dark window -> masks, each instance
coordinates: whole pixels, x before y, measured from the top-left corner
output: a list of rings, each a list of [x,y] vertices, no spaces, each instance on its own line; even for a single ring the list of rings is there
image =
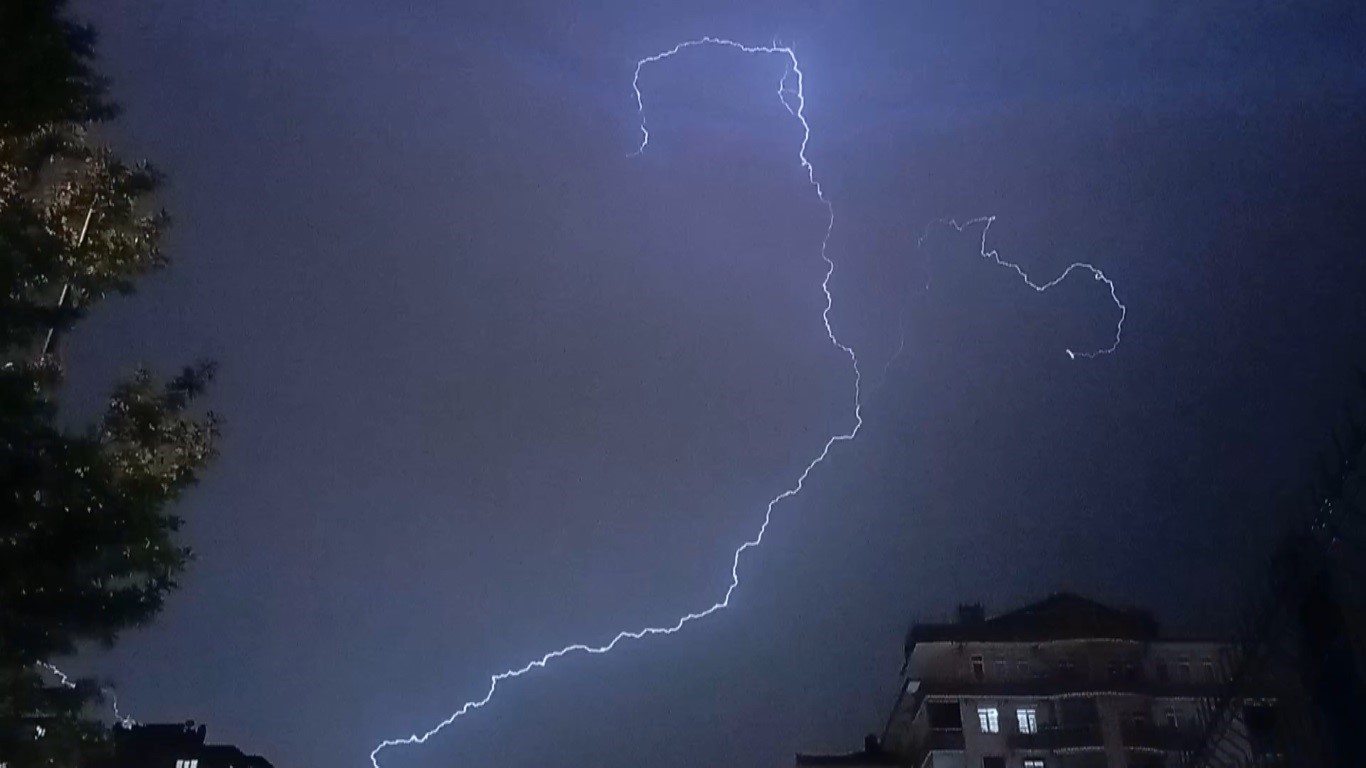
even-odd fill
[[[1209,682],[1217,682],[1218,679],[1216,673],[1214,664],[1211,659],[1206,659],[1203,663],[1206,679]]]
[[[1005,768],[1005,758],[998,756],[988,756],[983,758],[982,764],[983,768]]]
[[[1166,710],[1165,717],[1168,727],[1175,729],[1179,727],[1179,720],[1177,712],[1173,707]]]
[[[1274,708],[1268,705],[1248,705],[1244,707],[1243,717],[1245,725],[1249,734],[1255,737],[1262,737],[1270,735],[1275,729],[1276,722]]]
[[[984,678],[984,664],[983,657],[979,656],[973,656],[971,659],[972,672],[973,676],[976,681],[982,681]]]
[[[929,702],[926,706],[929,725],[933,729],[962,730],[961,709],[957,703],[947,702]]]
[[[1243,710],[1243,719],[1253,751],[1259,754],[1274,752],[1276,724],[1276,712],[1273,706],[1264,704],[1251,704],[1245,706]]]
[[[1018,675],[1022,678],[1027,678],[1029,674],[1029,662],[1025,660],[1020,660],[1017,664],[1017,669]]]
[[[994,674],[997,680],[1003,680],[1007,678],[1008,674],[1008,662],[1003,660],[994,661]]]
[[[1110,680],[1115,681],[1120,679],[1120,666],[1118,661],[1110,660],[1107,665],[1107,669]]]
[[[1079,726],[1096,724],[1099,720],[1098,710],[1094,699],[1082,697],[1062,699],[1059,710],[1061,724],[1065,726]]]
[[[1073,664],[1070,660],[1064,660],[1059,663],[1059,674],[1064,678],[1071,678],[1075,677],[1075,668]]]
[[[1169,677],[1168,667],[1165,659],[1158,659],[1156,663],[1156,674],[1159,681],[1164,683],[1168,681]]]
[[[1182,657],[1178,666],[1178,678],[1180,682],[1191,682],[1191,666],[1189,658]]]

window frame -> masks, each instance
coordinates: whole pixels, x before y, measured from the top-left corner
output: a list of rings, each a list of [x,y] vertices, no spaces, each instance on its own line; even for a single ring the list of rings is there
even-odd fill
[[[983,734],[999,734],[1001,731],[1000,727],[999,708],[995,706],[990,706],[978,705],[977,708],[979,731]]]
[[[1037,734],[1039,730],[1038,721],[1038,710],[1037,706],[1030,705],[1016,708],[1017,721],[1017,728],[1019,733],[1032,735]]]

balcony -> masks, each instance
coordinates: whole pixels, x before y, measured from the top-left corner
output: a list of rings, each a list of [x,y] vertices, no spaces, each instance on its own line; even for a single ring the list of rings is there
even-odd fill
[[[960,729],[948,729],[940,728],[930,730],[915,742],[910,749],[910,764],[918,766],[923,764],[928,755],[935,752],[962,752],[965,747],[964,732]]]
[[[1081,726],[1043,727],[1036,733],[1012,733],[1008,735],[1008,742],[1011,749],[1028,750],[1046,750],[1050,751],[1092,749],[1104,749],[1103,735],[1098,725]]]
[[[928,732],[926,736],[918,745],[918,751],[922,753],[936,751],[963,751],[965,743],[964,732],[960,729],[933,729]]]
[[[1121,729],[1122,743],[1126,748],[1166,752],[1182,752],[1194,749],[1201,739],[1200,733],[1191,729],[1177,728],[1166,726],[1125,724]]]
[[[961,681],[921,680],[916,694],[922,697],[992,697],[1081,695],[1095,693],[1121,693],[1155,697],[1200,697],[1213,695],[1219,690],[1214,684],[1193,682],[1159,681],[1139,675],[1120,679],[1097,678],[1091,679],[1077,675],[1049,675],[1034,677],[1027,680],[991,681]]]

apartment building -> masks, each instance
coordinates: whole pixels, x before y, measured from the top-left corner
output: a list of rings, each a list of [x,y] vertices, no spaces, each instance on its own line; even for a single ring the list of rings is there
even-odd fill
[[[881,739],[870,739],[862,752],[845,755],[798,755],[797,765],[907,765],[919,768],[1164,768],[1177,765],[1203,735],[1202,707],[1224,683],[1227,644],[1210,639],[1163,636],[1156,621],[1146,613],[1109,607],[1067,592],[990,618],[979,605],[961,605],[956,622],[915,624],[906,638],[901,690]],[[1251,752],[1271,752],[1257,740],[1275,718],[1273,701],[1247,700],[1232,732]]]

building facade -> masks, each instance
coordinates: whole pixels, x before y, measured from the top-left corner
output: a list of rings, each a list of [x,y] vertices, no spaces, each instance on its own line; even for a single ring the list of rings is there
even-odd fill
[[[1204,734],[1203,706],[1226,679],[1227,645],[1210,639],[1165,637],[1148,614],[1112,608],[1065,592],[989,619],[979,605],[961,606],[957,622],[915,624],[906,640],[901,689],[881,738],[869,741],[862,752],[839,756],[798,755],[797,765],[900,765],[921,768],[1166,768],[1180,765]],[[1272,699],[1249,701],[1229,732],[1256,752],[1255,731],[1271,714]]]

